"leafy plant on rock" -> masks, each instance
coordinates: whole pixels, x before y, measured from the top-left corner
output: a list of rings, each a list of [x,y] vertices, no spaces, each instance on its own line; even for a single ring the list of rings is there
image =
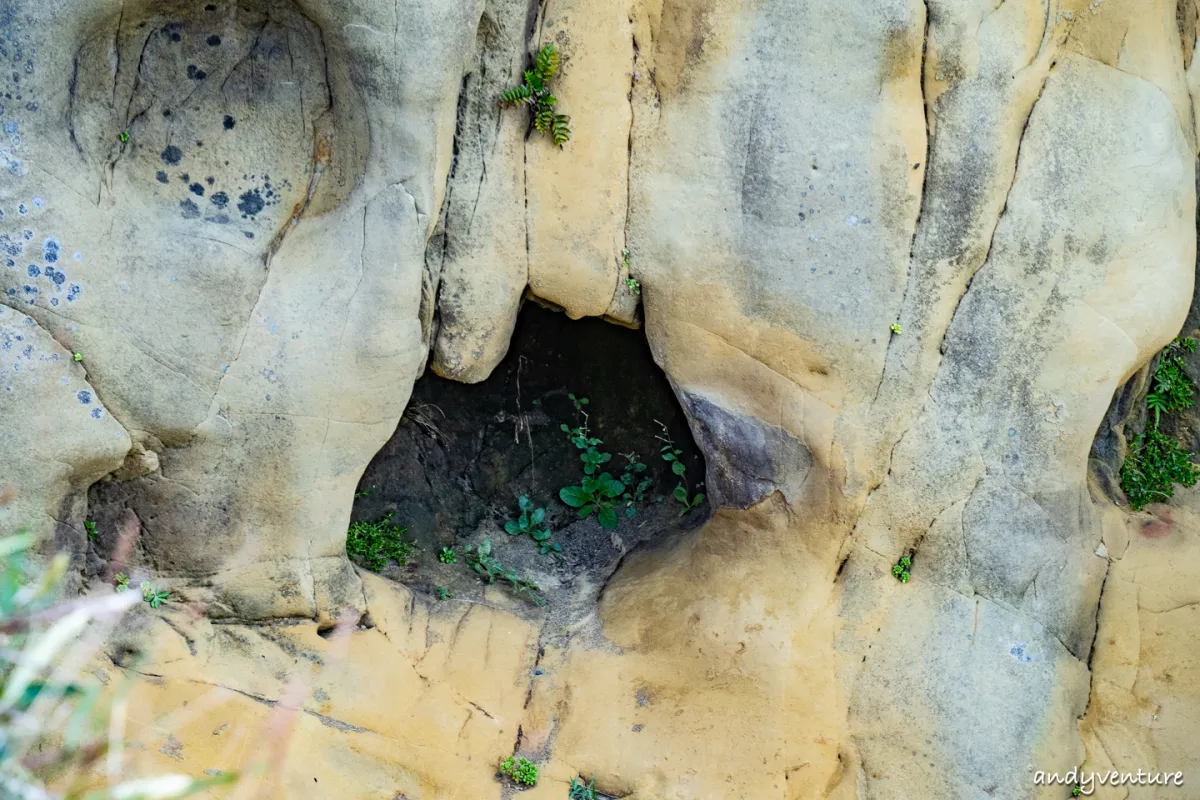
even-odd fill
[[[509,520],[505,522],[504,529],[509,535],[518,536],[527,533],[539,547],[541,554],[553,553],[560,553],[562,549],[560,545],[550,541],[550,532],[543,527],[546,513],[544,508],[535,508],[534,503],[524,496],[520,496],[519,501],[520,514],[516,520]]]
[[[492,554],[492,546],[489,539],[484,539],[478,547],[467,547],[464,554],[467,564],[490,584],[494,584],[499,579],[508,582],[514,595],[528,600],[538,606],[545,605],[545,600],[538,585],[532,581],[521,577],[516,570],[503,565]]]
[[[1147,409],[1153,412],[1153,424],[1148,421],[1146,430],[1132,441],[1121,471],[1121,486],[1133,510],[1140,510],[1150,503],[1168,500],[1173,496],[1175,484],[1187,487],[1194,486],[1200,478],[1200,467],[1192,463],[1188,451],[1178,442],[1158,429],[1162,414],[1182,411],[1194,406],[1194,387],[1186,373],[1182,353],[1196,351],[1196,340],[1188,338],[1177,338],[1164,351],[1155,370],[1154,387],[1146,396]]]
[[[438,556],[439,561],[444,564],[450,565],[456,563],[457,559],[457,555],[454,549],[449,547],[443,547]]]
[[[536,765],[528,759],[521,757],[510,756],[502,760],[500,767],[500,771],[515,783],[530,786],[536,785],[538,778],[538,770]]]
[[[893,566],[891,571],[894,577],[902,583],[910,582],[911,574],[912,560],[915,555],[911,550],[909,553],[901,557],[897,563]]]
[[[586,474],[578,485],[564,487],[559,491],[560,499],[569,506],[576,509],[580,518],[586,518],[595,513],[599,524],[608,531],[618,528],[618,518],[614,507],[625,492],[626,485],[606,472],[594,477]]]
[[[97,530],[95,522],[90,520],[85,520],[83,524],[85,528],[88,540],[93,542],[96,538],[97,534]]]
[[[140,586],[143,596],[143,600],[153,608],[157,609],[168,602],[170,597],[170,592],[161,588],[155,584],[150,582],[143,582]]]
[[[635,452],[622,455],[626,460],[626,467],[620,479],[626,489],[621,498],[626,506],[626,517],[633,517],[636,512],[635,506],[644,502],[646,492],[652,485],[652,480],[644,475],[647,467]]]
[[[699,506],[705,499],[704,493],[690,494],[686,477],[686,467],[680,459],[682,451],[676,447],[665,424],[656,420],[662,430],[662,435],[655,437],[664,444],[660,450],[663,461],[669,462],[673,473],[680,478],[680,482],[673,491],[672,496],[682,507],[679,516],[683,516]]]
[[[538,52],[533,69],[524,71],[524,82],[503,92],[500,99],[502,106],[509,107],[527,105],[531,108],[533,125],[538,132],[549,135],[556,146],[562,147],[570,138],[570,117],[555,111],[557,99],[550,89],[550,83],[558,72],[560,58],[554,44],[547,44]]]
[[[401,567],[407,566],[415,550],[414,544],[401,538],[407,529],[389,522],[394,514],[389,513],[380,520],[372,522],[360,521],[352,523],[347,531],[346,551],[348,556],[357,563],[373,572],[380,572],[392,559]]]

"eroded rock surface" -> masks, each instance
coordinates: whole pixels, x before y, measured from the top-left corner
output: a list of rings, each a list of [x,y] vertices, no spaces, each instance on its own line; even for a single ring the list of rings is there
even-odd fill
[[[0,331],[31,330],[47,375],[7,377],[0,462],[28,514],[80,536],[85,507],[141,523],[138,559],[210,616],[184,636],[152,620],[139,640],[174,642],[156,666],[164,690],[142,686],[146,719],[175,710],[206,682],[229,687],[259,716],[287,696],[279,672],[311,671],[329,700],[307,699],[279,793],[299,797],[313,777],[335,797],[501,797],[494,761],[515,747],[546,764],[547,779],[530,796],[559,796],[577,772],[613,795],[637,797],[1060,797],[1032,785],[1035,769],[1063,772],[1082,761],[1184,769],[1196,760],[1183,723],[1146,721],[1142,710],[1191,703],[1178,643],[1195,633],[1186,592],[1152,592],[1187,536],[1115,547],[1126,514],[1110,502],[1121,441],[1093,449],[1130,411],[1112,398],[1179,329],[1192,302],[1196,255],[1196,10],[1190,0],[891,0],[837,5],[658,0],[553,3],[261,0],[184,3],[4,1],[0,6],[4,82],[0,239],[5,255]],[[581,621],[539,627],[501,595],[447,605],[355,572],[342,552],[353,492],[370,459],[391,436],[424,364],[445,377],[479,383],[502,361],[525,293],[566,312],[642,327],[705,455],[715,516],[703,527],[628,556]],[[564,55],[555,91],[575,133],[562,151],[527,131],[527,112],[496,106],[538,46],[553,41]],[[208,711],[200,728],[175,734],[189,769],[212,769]],[[320,654],[332,621],[346,611],[361,622],[339,667]],[[429,661],[430,650],[480,624],[483,644]],[[912,583],[895,581],[890,566],[915,549]],[[415,672],[368,702],[364,685]]]

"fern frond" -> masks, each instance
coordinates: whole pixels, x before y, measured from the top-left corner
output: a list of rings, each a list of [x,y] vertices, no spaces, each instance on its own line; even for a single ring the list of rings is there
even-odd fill
[[[549,93],[547,93],[538,98],[538,104],[539,108],[548,108],[552,107],[556,104],[557,100],[556,96]]]
[[[536,61],[536,72],[543,81],[547,82],[556,75],[559,65],[559,55],[553,44],[546,44],[539,52]]]
[[[537,111],[534,118],[535,128],[540,132],[545,133],[549,131],[554,121],[555,116],[552,109],[545,107],[540,107]]]
[[[545,83],[539,74],[536,71],[528,70],[524,72],[525,83],[534,93],[541,94],[545,89]]]
[[[521,85],[510,88],[502,93],[500,100],[502,105],[507,106],[512,106],[527,102],[531,99],[533,93],[531,89],[528,85]]]
[[[551,126],[551,132],[554,144],[561,146],[570,139],[571,132],[569,127],[570,117],[566,115],[559,114],[554,116]]]

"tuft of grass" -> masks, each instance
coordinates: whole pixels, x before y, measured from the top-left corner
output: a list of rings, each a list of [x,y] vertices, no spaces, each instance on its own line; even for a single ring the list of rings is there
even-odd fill
[[[568,800],[597,800],[597,794],[595,788],[595,780],[594,776],[588,784],[584,783],[581,776],[572,779],[569,789],[569,793]]]
[[[390,561],[395,561],[400,568],[408,565],[416,549],[415,544],[402,538],[406,528],[390,523],[393,513],[389,513],[381,519],[373,522],[359,521],[351,524],[347,533],[346,552],[351,559],[365,568],[375,572],[381,572]]]

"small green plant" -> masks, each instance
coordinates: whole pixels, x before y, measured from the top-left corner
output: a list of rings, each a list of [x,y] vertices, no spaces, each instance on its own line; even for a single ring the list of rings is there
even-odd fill
[[[438,599],[440,600],[455,599],[455,593],[444,586],[437,586],[436,589],[438,595]]]
[[[117,574],[115,577],[115,591],[118,593],[123,593],[129,590],[130,579],[128,575],[122,572]]]
[[[1071,792],[1071,796],[1076,797],[1081,796],[1083,791],[1081,785],[1075,784],[1072,788]]]
[[[355,492],[354,497],[356,499],[365,498],[369,497],[372,493],[376,487],[371,487]]]
[[[683,451],[676,447],[665,424],[656,420],[662,431],[662,435],[655,437],[664,444],[660,450],[662,459],[670,463],[672,472],[680,478],[680,482],[672,492],[674,499],[682,506],[679,516],[683,516],[701,505],[705,499],[705,495],[701,492],[691,496],[688,486],[686,476],[686,467],[679,458]]]
[[[626,467],[621,477],[621,482],[626,488],[621,499],[626,503],[626,517],[633,517],[636,512],[636,506],[644,503],[646,491],[652,486],[652,480],[644,475],[648,466],[641,462],[639,456],[634,452],[622,455],[626,460]]]
[[[538,770],[536,765],[527,758],[510,756],[501,761],[500,771],[514,782],[521,785],[532,786],[536,785],[538,778]]]
[[[593,777],[589,783],[585,785],[581,776],[572,779],[569,789],[569,793],[568,800],[597,800],[595,788],[595,778]]]
[[[121,143],[125,143],[129,141],[130,135],[127,130],[123,131],[119,134],[119,139]]]
[[[83,355],[78,352],[74,352],[73,357],[75,362],[81,362],[83,359]]]
[[[95,541],[97,534],[96,524],[90,520],[85,520],[83,524],[87,533],[87,537],[89,541]]]
[[[1191,487],[1200,479],[1200,467],[1192,463],[1188,451],[1178,442],[1160,431],[1159,426],[1162,414],[1182,411],[1194,405],[1194,387],[1186,373],[1183,352],[1196,352],[1197,340],[1177,337],[1163,352],[1155,371],[1153,388],[1146,396],[1147,409],[1154,414],[1152,424],[1148,421],[1145,431],[1133,439],[1121,470],[1121,486],[1133,510],[1138,511],[1150,503],[1164,501],[1173,497],[1175,484]]]
[[[585,475],[580,484],[564,487],[559,491],[560,499],[569,506],[576,509],[580,518],[586,518],[595,513],[600,525],[609,531],[618,528],[618,519],[614,506],[625,492],[625,484],[613,478],[610,473],[605,472],[596,477]]]
[[[504,530],[510,535],[516,536],[524,534],[528,534],[538,546],[541,554],[560,553],[562,549],[560,545],[550,541],[550,532],[543,527],[546,512],[544,508],[535,508],[534,503],[524,496],[520,496],[519,501],[520,514],[516,520],[509,520],[504,523]]]
[[[898,323],[891,323],[890,328],[891,332],[896,335],[902,335],[902,326]]]
[[[892,568],[891,572],[901,583],[905,583],[909,582],[911,575],[912,559],[915,554],[911,552],[901,557],[897,563]]]
[[[536,130],[550,136],[553,142],[561,148],[570,138],[570,116],[554,112],[557,100],[550,90],[550,83],[557,74],[560,60],[559,55],[553,44],[547,44],[538,52],[533,69],[524,71],[524,82],[503,92],[500,99],[501,104],[506,107],[529,105],[533,115],[533,125]]]
[[[139,586],[142,592],[143,600],[153,608],[156,609],[169,602],[170,592],[162,589],[155,584],[150,582],[144,582]]]
[[[401,567],[407,566],[416,549],[413,543],[402,538],[407,529],[389,522],[394,514],[389,513],[380,520],[373,522],[358,521],[351,524],[347,532],[346,550],[348,557],[371,571],[380,572],[392,559]]]
[[[1187,487],[1194,486],[1200,478],[1200,467],[1191,462],[1189,452],[1176,441],[1155,428],[1150,428],[1143,434],[1137,436],[1131,444],[1121,470],[1121,484],[1132,509],[1138,511],[1150,503],[1166,501],[1173,496],[1175,484]]]
[[[457,555],[454,549],[449,547],[443,547],[438,556],[439,561],[444,564],[450,565],[456,563],[457,559]]]
[[[514,569],[503,566],[492,554],[492,546],[490,540],[485,538],[478,547],[466,547],[464,554],[467,564],[490,584],[494,584],[497,579],[507,581],[513,594],[526,599],[538,606],[545,605],[545,600],[538,585],[532,581],[522,577]]]
[[[639,281],[632,277],[625,277],[625,283],[630,292],[636,295],[641,295],[641,285]]]

